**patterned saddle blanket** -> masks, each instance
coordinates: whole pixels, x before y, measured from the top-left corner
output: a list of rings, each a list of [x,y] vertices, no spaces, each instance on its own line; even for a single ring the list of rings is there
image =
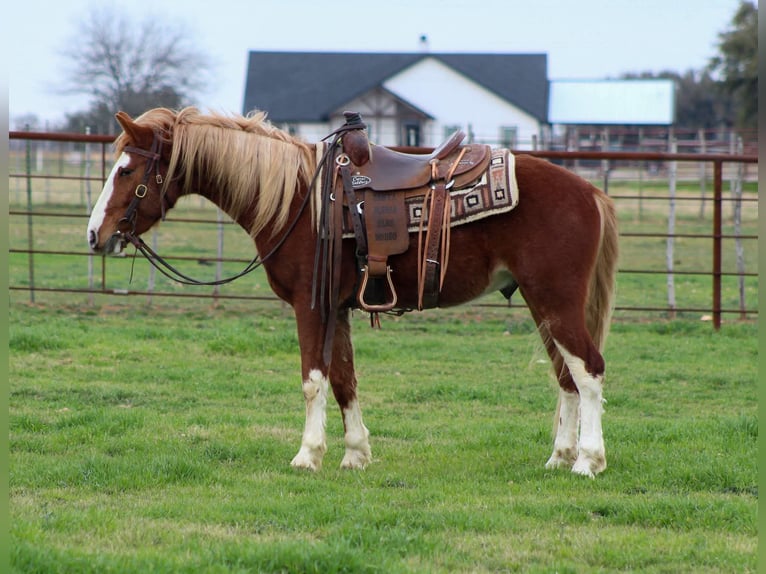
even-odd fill
[[[519,192],[515,172],[515,156],[507,149],[499,148],[493,150],[487,168],[479,178],[458,189],[451,189],[449,193],[449,201],[451,213],[450,226],[454,227],[510,211],[519,203]],[[428,210],[424,208],[424,193],[413,195],[407,192],[404,200],[407,216],[407,232],[416,234],[422,226],[428,226]],[[344,210],[343,231],[343,238],[354,238],[354,233],[351,220],[347,210]],[[364,209],[366,190],[358,190],[356,194],[360,209]]]

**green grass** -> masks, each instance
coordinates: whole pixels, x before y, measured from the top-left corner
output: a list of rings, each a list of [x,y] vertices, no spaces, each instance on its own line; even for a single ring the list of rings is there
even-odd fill
[[[757,329],[753,323],[728,323],[719,334],[700,322],[616,322],[607,346],[605,437],[609,468],[594,481],[542,467],[551,450],[551,426],[556,390],[532,325],[523,312],[473,306],[383,320],[383,330],[371,330],[361,312],[354,319],[360,397],[375,460],[364,472],[341,472],[342,423],[333,402],[328,408],[328,451],[323,469],[317,475],[294,471],[288,463],[299,447],[304,415],[297,340],[291,314],[270,303],[225,303],[215,307],[189,302],[148,306],[133,304],[82,306],[12,304],[10,312],[10,522],[13,568],[18,572],[554,572],[755,572],[757,537]]]

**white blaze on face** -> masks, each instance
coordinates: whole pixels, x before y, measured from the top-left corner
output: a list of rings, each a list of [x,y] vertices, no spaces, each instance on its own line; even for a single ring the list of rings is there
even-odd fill
[[[87,228],[87,235],[86,239],[92,248],[96,247],[92,242],[93,237],[98,237],[100,229],[104,221],[106,213],[106,208],[114,191],[114,181],[120,168],[126,168],[130,161],[130,157],[126,153],[122,153],[110,172],[103,189],[91,213]]]

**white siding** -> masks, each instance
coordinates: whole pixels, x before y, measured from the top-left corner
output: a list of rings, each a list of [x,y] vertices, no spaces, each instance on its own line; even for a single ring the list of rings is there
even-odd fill
[[[501,127],[517,127],[520,147],[531,147],[532,136],[540,134],[539,122],[533,117],[466,77],[433,58],[426,58],[383,83],[385,88],[435,118],[423,132],[423,145],[430,146],[438,145],[444,138],[444,126],[460,125],[463,130],[472,132],[475,141],[497,144]]]
[[[318,142],[323,138],[331,131],[329,124],[325,123],[302,123],[292,126],[295,134],[307,142],[314,143]],[[286,126],[280,126],[285,129],[286,129]]]

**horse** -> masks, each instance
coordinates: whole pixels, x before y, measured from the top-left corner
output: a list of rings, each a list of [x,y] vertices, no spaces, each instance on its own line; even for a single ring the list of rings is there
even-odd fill
[[[330,387],[340,409],[344,427],[345,453],[340,466],[346,469],[364,469],[372,460],[369,429],[365,426],[358,398],[349,312],[358,306],[355,294],[359,279],[355,239],[344,236],[339,246],[339,266],[335,271],[338,304],[326,318],[316,303],[314,279],[318,230],[316,208],[307,209],[326,143],[310,143],[271,124],[265,111],[255,111],[245,116],[207,112],[189,106],[180,110],[154,108],[134,119],[120,111],[115,116],[123,131],[115,141],[115,161],[87,225],[87,242],[92,254],[118,254],[130,243],[141,245],[139,236],[160,221],[182,195],[199,194],[219,207],[251,235],[274,294],[291,306],[295,316],[301,359],[301,378],[305,407],[305,422],[300,447],[290,464],[295,468],[319,471],[326,449],[326,405]],[[518,288],[538,329],[559,386],[552,440],[554,450],[545,464],[546,469],[562,468],[592,478],[607,468],[602,427],[602,402],[605,361],[602,353],[614,306],[618,237],[616,213],[611,199],[594,185],[565,168],[529,154],[516,153],[514,165],[520,200],[513,210],[451,228],[449,263],[438,296],[438,307],[460,306],[496,289],[507,294]],[[417,234],[412,233],[408,250],[389,259],[396,270],[398,309],[418,309]]]

